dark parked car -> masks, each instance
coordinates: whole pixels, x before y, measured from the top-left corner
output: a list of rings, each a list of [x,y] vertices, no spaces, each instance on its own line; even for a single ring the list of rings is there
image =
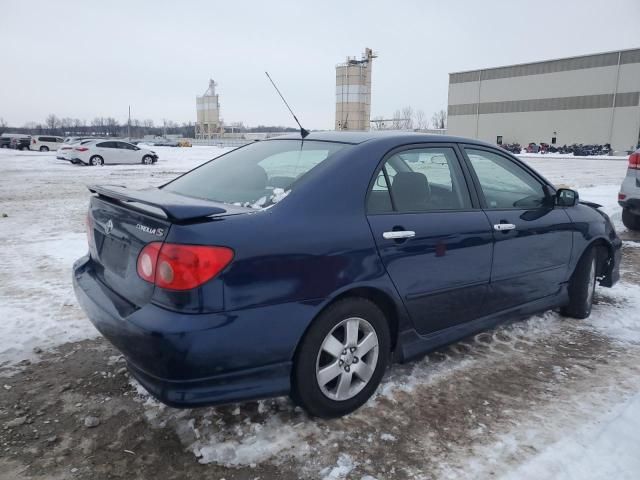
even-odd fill
[[[78,300],[95,326],[125,355],[131,372],[149,392],[170,406],[191,407],[288,394],[314,416],[333,417],[349,413],[364,403],[375,391],[389,362],[407,360],[503,321],[558,307],[565,315],[581,318],[589,316],[596,284],[611,286],[618,280],[621,243],[608,217],[593,204],[579,202],[575,190],[559,189],[506,151],[471,139],[413,134],[336,133],[313,133],[303,140],[289,136],[246,145],[209,162],[160,187],[137,191],[118,186],[93,186],[88,217],[89,253],[74,264],[73,282]]]
[[[0,137],[0,146],[3,148],[9,148],[21,150],[29,150],[31,140],[31,136],[21,136],[12,135]]]

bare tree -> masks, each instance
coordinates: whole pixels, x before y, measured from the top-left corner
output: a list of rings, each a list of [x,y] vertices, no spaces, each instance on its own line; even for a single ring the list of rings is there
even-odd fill
[[[55,114],[50,114],[46,117],[45,122],[46,128],[53,132],[54,131],[59,128],[60,124],[60,120],[58,118]]]
[[[420,109],[416,111],[414,116],[415,120],[415,127],[419,130],[423,130],[428,129],[428,120],[427,120],[425,112],[421,109]]]
[[[4,132],[4,131],[7,126],[7,122],[3,119],[5,118],[0,117],[0,134]]]
[[[400,110],[396,110],[393,116],[392,121],[391,128],[395,130],[398,130],[402,128],[402,113]]]
[[[402,129],[407,130],[412,130],[413,128],[413,110],[411,106],[405,106],[402,110]]]
[[[433,128],[440,129],[446,129],[447,113],[445,110],[440,110],[436,112],[435,112],[432,117]]]
[[[65,117],[60,119],[60,128],[62,129],[62,133],[65,135],[72,132],[71,131],[72,129],[74,124],[74,120],[73,119],[68,117]]]
[[[94,131],[93,132],[94,134],[103,135],[105,134],[105,119],[102,117],[97,117],[92,120],[91,125],[92,126]]]
[[[371,124],[371,129],[374,130],[381,130],[385,129],[384,117],[382,116],[378,116],[374,118],[373,117]]]
[[[118,134],[118,130],[120,126],[118,122],[115,118],[111,117],[107,117],[109,118],[106,118],[105,122],[107,129],[108,135],[113,136],[119,135]]]

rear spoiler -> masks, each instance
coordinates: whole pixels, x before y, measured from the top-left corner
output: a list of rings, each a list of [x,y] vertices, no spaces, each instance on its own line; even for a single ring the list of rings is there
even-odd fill
[[[146,213],[158,215],[158,210],[162,212],[166,218],[173,222],[182,222],[199,218],[227,213],[227,209],[218,204],[205,200],[183,196],[163,189],[155,188],[143,190],[130,190],[123,186],[113,185],[91,185],[87,188],[98,196],[128,204],[133,208],[138,204],[152,207],[151,211],[143,209]]]

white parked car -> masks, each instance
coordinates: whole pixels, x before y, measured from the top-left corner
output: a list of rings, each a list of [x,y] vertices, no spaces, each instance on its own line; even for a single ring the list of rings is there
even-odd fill
[[[32,135],[31,142],[29,149],[43,152],[50,151],[56,151],[62,144],[64,140],[62,137],[54,136],[36,135]]]
[[[618,197],[618,202],[623,209],[622,216],[623,223],[629,230],[640,231],[640,148],[629,156],[627,174],[622,184]]]
[[[136,146],[130,143],[119,140],[92,140],[74,147],[69,159],[73,163],[81,163],[87,165],[122,164],[152,164],[157,161],[158,155],[153,151]]]
[[[58,148],[56,159],[62,160],[71,161],[73,157],[74,153],[74,148],[81,145],[98,140],[103,140],[98,138],[93,137],[66,137],[62,145]]]

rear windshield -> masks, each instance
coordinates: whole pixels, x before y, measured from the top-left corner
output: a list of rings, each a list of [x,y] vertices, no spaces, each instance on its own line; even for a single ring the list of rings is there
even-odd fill
[[[318,141],[277,140],[258,142],[236,150],[211,161],[196,169],[189,172],[163,187],[178,194],[220,202],[256,208],[263,208],[276,203],[287,195],[295,185],[296,180],[306,174],[317,165],[330,157],[338,151],[348,147],[344,144]]]

